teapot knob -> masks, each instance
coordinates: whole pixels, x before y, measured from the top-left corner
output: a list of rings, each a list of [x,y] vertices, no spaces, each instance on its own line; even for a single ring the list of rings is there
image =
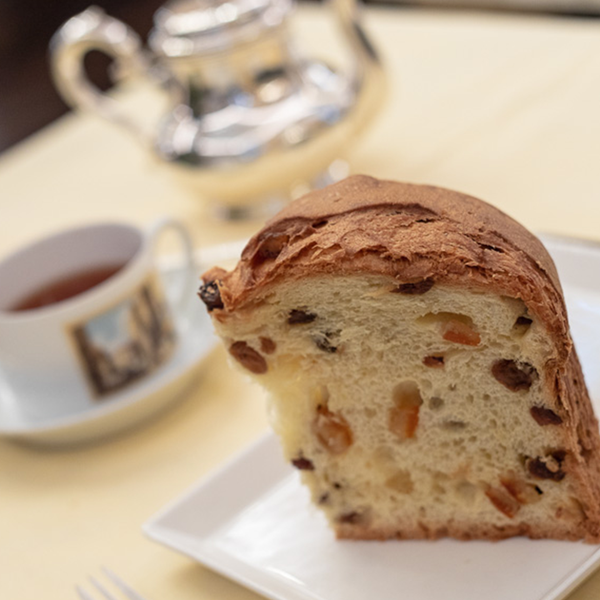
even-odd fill
[[[101,91],[87,78],[83,62],[86,54],[93,50],[99,50],[115,59],[116,72],[120,77],[147,72],[150,62],[143,49],[139,36],[130,28],[120,21],[108,16],[98,7],[92,6],[68,20],[54,35],[50,43],[50,64],[53,78],[59,92],[68,105],[94,112],[110,121],[122,126],[146,143],[150,143],[142,126],[135,122],[122,111],[118,101]]]

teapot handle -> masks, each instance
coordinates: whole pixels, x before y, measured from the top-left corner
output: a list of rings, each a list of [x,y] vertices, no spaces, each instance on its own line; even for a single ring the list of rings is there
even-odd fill
[[[98,7],[92,6],[68,20],[54,35],[50,43],[50,62],[53,79],[60,94],[68,105],[95,113],[112,122],[124,127],[144,142],[148,141],[143,127],[129,118],[121,108],[118,101],[98,89],[87,77],[83,62],[86,54],[93,50],[99,50],[115,59],[117,72],[120,78],[136,72],[148,72],[150,62],[143,50],[140,38],[133,30],[120,21],[108,16]]]

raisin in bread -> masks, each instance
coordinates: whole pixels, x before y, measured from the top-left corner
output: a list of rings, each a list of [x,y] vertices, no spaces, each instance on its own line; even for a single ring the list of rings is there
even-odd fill
[[[358,175],[304,197],[289,205],[249,242],[237,267],[230,273],[216,267],[206,274],[200,293],[231,356],[270,391],[272,420],[288,460],[300,470],[316,504],[325,512],[338,537],[365,539],[450,537],[500,539],[515,535],[600,542],[600,473],[598,428],[571,339],[563,297],[554,264],[540,242],[512,219],[482,201],[445,189],[383,181]]]

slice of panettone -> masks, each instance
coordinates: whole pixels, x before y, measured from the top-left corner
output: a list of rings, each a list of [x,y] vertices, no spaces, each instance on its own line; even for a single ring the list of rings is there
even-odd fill
[[[356,176],[292,202],[249,241],[236,268],[228,273],[216,267],[205,274],[200,293],[232,358],[270,391],[272,423],[288,460],[299,469],[315,503],[325,512],[338,537],[363,539],[418,538],[500,539],[512,536],[600,541],[600,472],[598,427],[571,339],[563,296],[553,262],[539,241],[515,221],[488,204],[453,191]]]

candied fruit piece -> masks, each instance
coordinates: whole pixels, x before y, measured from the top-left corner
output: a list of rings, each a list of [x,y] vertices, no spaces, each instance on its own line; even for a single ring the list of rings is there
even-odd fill
[[[317,415],[313,423],[313,430],[319,442],[326,450],[335,455],[341,454],[347,450],[353,443],[353,437],[351,429],[347,421],[342,415],[331,412],[326,406],[319,406],[317,409]]]

